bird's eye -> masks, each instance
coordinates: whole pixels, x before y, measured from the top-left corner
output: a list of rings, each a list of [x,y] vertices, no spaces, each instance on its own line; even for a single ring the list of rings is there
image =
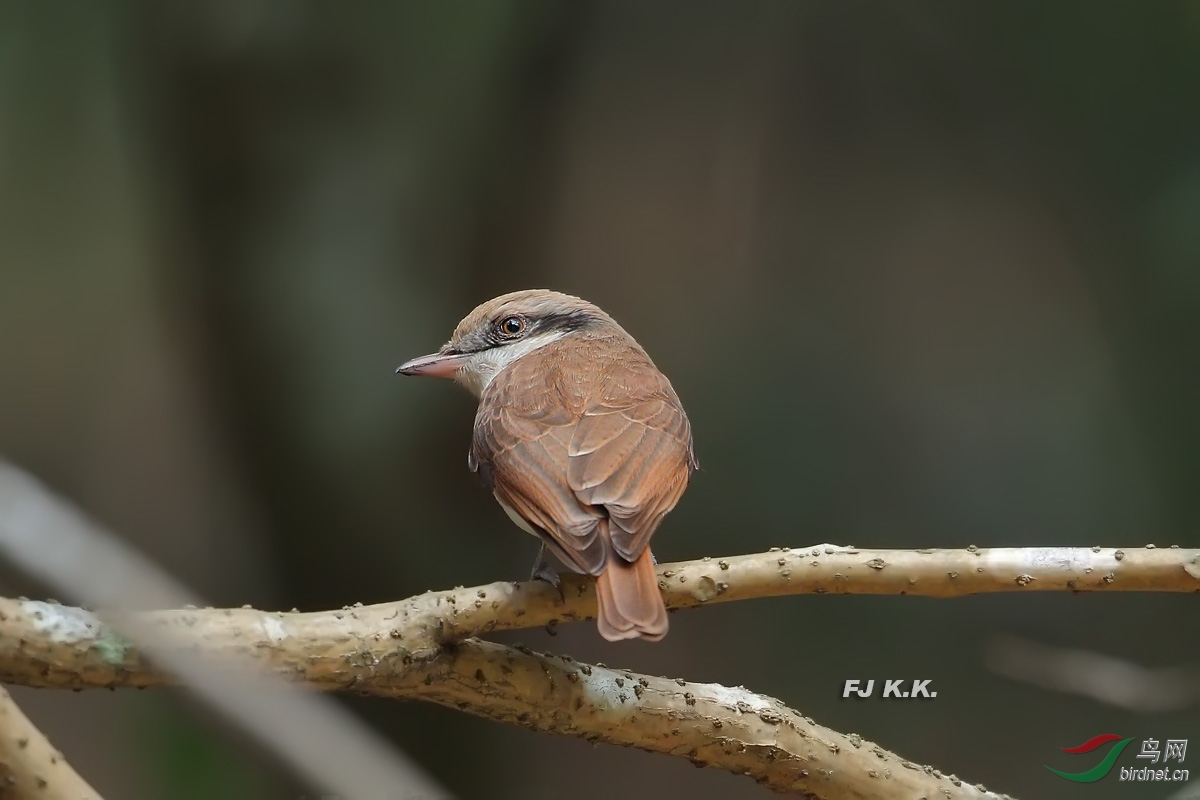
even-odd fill
[[[500,334],[507,336],[514,336],[520,333],[525,329],[526,323],[522,317],[515,316],[511,316],[502,320],[498,327]]]

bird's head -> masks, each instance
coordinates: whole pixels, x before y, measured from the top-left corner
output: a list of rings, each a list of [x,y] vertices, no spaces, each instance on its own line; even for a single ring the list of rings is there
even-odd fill
[[[478,306],[459,323],[449,341],[435,353],[410,360],[397,369],[398,374],[452,378],[479,396],[494,377],[508,365],[550,343],[565,337],[616,325],[609,316],[594,305],[576,297],[548,290],[539,289],[519,291],[497,297]]]

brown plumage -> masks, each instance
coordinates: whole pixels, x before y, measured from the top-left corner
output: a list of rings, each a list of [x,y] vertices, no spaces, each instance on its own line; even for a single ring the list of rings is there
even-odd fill
[[[507,295],[480,306],[459,325],[454,337],[437,355],[415,360],[400,369],[411,374],[431,374],[430,364],[455,363],[437,367],[477,391],[480,397],[469,461],[516,523],[539,537],[567,568],[597,577],[598,629],[607,640],[641,637],[655,642],[666,634],[668,623],[648,543],[655,530],[681,497],[696,466],[689,423],[674,389],[637,342],[599,308],[571,296],[537,290]],[[498,326],[521,318],[528,333],[496,345]]]

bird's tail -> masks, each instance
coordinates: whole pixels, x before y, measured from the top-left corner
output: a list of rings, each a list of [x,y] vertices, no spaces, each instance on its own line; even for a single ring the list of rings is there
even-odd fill
[[[658,641],[666,635],[668,628],[668,617],[659,588],[651,550],[647,547],[636,561],[629,562],[610,550],[605,569],[597,578],[596,590],[598,603],[597,625],[599,632],[606,640],[613,641],[635,638]]]

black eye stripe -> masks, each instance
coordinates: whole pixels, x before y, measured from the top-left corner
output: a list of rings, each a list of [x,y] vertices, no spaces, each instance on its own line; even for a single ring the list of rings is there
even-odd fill
[[[573,311],[549,313],[541,316],[527,317],[520,314],[508,314],[494,319],[477,340],[478,344],[467,349],[472,353],[501,346],[528,336],[555,332],[570,333],[587,327],[597,321],[597,317],[584,310],[571,310]],[[514,334],[505,330],[505,325],[511,320],[518,320],[521,326]]]
[[[586,327],[597,319],[591,314],[582,310],[573,310],[573,311],[549,314],[537,320],[536,325],[538,331],[560,331],[566,333],[574,332]]]

